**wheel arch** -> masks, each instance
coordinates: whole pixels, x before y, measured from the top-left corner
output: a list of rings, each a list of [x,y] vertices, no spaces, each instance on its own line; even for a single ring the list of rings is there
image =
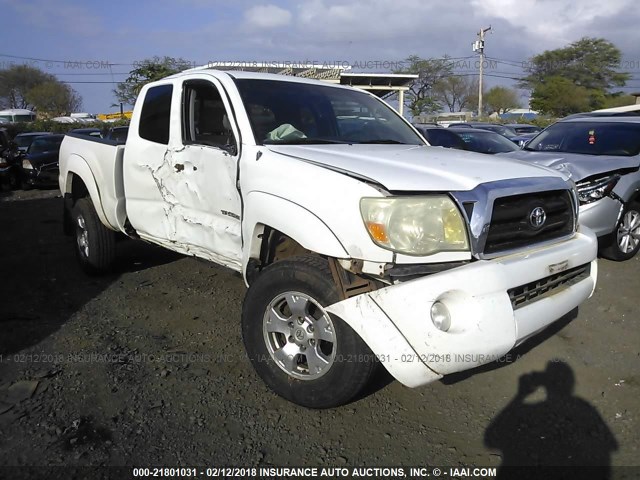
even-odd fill
[[[113,229],[108,220],[103,208],[99,188],[88,164],[82,157],[73,154],[69,156],[67,164],[67,169],[64,175],[64,180],[60,185],[62,193],[65,199],[65,204],[64,225],[65,233],[69,233],[70,223],[69,209],[72,208],[77,200],[89,196],[101,222],[110,229]]]
[[[248,286],[252,278],[252,271],[257,265],[261,268],[276,261],[296,255],[307,253],[336,258],[348,258],[349,254],[328,225],[309,210],[286,199],[262,192],[251,192],[245,199],[245,214],[243,222],[243,272],[245,281]],[[275,248],[283,243],[286,251],[274,256]]]

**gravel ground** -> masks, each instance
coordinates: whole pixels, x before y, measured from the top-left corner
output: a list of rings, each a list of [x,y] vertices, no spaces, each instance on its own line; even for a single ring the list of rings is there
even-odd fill
[[[0,192],[1,259],[0,332],[0,465],[173,465],[406,466],[419,465],[584,464],[603,462],[615,466],[640,465],[638,411],[640,387],[640,336],[637,303],[640,290],[639,257],[621,264],[601,260],[598,290],[581,308],[501,361],[418,389],[409,389],[383,374],[361,400],[335,410],[315,411],[297,407],[272,394],[254,373],[242,347],[239,318],[245,288],[240,276],[220,267],[137,242],[120,241],[117,273],[103,278],[85,277],[75,262],[71,241],[61,234],[62,201],[57,191]]]

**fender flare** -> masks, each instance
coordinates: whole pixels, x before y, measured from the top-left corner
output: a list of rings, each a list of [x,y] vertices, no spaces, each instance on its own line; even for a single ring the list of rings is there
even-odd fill
[[[103,208],[99,189],[92,172],[87,162],[80,156],[76,154],[70,154],[66,162],[66,168],[64,182],[64,189],[61,194],[65,195],[72,192],[72,185],[73,175],[78,176],[82,181],[86,187],[92,202],[100,220],[106,227],[117,231],[109,222]]]
[[[336,258],[350,258],[347,250],[340,242],[329,226],[313,213],[304,207],[281,197],[260,191],[252,191],[244,197],[244,215],[242,225],[243,251],[243,273],[246,282],[246,272],[249,259],[259,257],[262,238],[260,237],[266,225],[290,237],[306,249],[315,253]]]

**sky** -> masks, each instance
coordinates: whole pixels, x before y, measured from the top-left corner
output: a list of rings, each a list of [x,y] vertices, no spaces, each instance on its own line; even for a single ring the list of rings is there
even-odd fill
[[[485,69],[486,88],[496,85],[515,86],[515,79],[523,75],[523,66],[534,55],[550,49],[560,48],[583,37],[602,37],[614,43],[623,53],[621,69],[632,74],[625,92],[640,92],[640,13],[634,0],[302,0],[295,1],[203,0],[108,1],[65,0],[0,0],[4,20],[0,40],[0,70],[20,63],[37,66],[72,86],[83,97],[83,110],[92,113],[114,112],[116,100],[112,92],[116,82],[124,80],[137,61],[156,56],[182,57],[196,66],[218,61],[257,62],[283,62],[349,65],[354,72],[381,73],[401,66],[409,55],[431,58],[454,57],[456,72],[469,75],[477,71],[477,57],[471,50],[479,29],[492,26],[485,40],[485,53],[490,61]]]

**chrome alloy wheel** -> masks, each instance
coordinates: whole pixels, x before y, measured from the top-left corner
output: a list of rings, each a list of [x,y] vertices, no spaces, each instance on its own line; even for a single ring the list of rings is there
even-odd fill
[[[628,253],[636,249],[640,240],[640,213],[635,210],[629,210],[624,215],[619,225],[617,232],[617,243],[619,248],[622,253]]]
[[[89,241],[88,234],[84,217],[82,215],[78,215],[76,219],[76,239],[79,251],[83,257],[88,258],[89,256]]]
[[[269,353],[276,364],[289,375],[298,379],[307,380],[315,380],[329,371],[335,359],[336,353],[336,340],[334,326],[327,312],[311,297],[303,293],[288,291],[280,294],[270,302],[265,312],[263,320],[263,333],[266,346]]]

